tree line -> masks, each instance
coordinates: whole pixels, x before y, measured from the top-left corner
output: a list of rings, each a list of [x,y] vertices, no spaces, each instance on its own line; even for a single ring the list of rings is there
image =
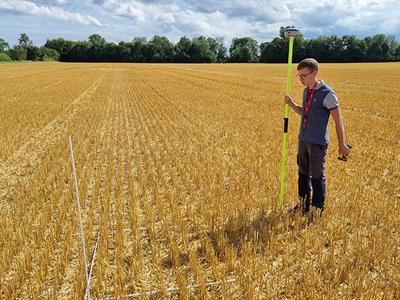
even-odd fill
[[[21,33],[18,44],[11,48],[5,40],[0,38],[0,61],[20,61],[24,60],[41,61],[56,61],[60,59],[60,54],[57,50],[49,48],[45,46],[40,47],[34,46],[28,35],[25,33]]]
[[[40,47],[35,46],[27,34],[21,33],[18,44],[12,47],[4,40],[0,38],[0,61],[22,60],[45,61],[51,60],[69,62],[130,62],[153,63],[222,63],[226,62],[249,63],[282,63],[287,62],[288,39],[284,35],[285,27],[281,27],[278,36],[269,42],[258,43],[255,39],[248,37],[234,38],[228,50],[222,38],[215,38],[202,36],[191,38],[184,36],[175,44],[169,41],[167,37],[155,35],[150,41],[143,37],[136,37],[130,42],[122,41],[118,43],[110,42],[98,34],[92,34],[86,41],[72,41],[61,38],[53,39],[48,39],[44,45]],[[334,35],[307,39],[301,34],[294,39],[294,46],[293,61],[297,62],[306,57],[313,57],[322,62],[377,62],[400,61],[400,46],[393,35],[378,34],[359,39],[354,35],[345,35],[341,37]]]

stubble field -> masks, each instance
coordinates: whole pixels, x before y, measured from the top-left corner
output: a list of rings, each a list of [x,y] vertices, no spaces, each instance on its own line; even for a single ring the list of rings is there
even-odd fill
[[[0,65],[0,299],[83,299],[85,278],[68,140],[71,134],[74,146],[87,249],[90,260],[98,235],[99,241],[90,288],[92,299],[150,298],[255,299],[275,298],[322,299],[400,299],[400,75],[400,64],[321,64],[320,78],[336,90],[344,120],[347,142],[354,146],[348,163],[337,160],[337,141],[332,119],[330,123],[331,142],[327,165],[328,196],[323,217],[308,225],[301,217],[289,218],[278,206],[286,65],[184,65],[32,63]],[[290,111],[289,124],[289,141],[285,205],[288,209],[297,202],[297,175],[296,154],[299,117]],[[299,104],[302,87],[294,77],[291,94]]]

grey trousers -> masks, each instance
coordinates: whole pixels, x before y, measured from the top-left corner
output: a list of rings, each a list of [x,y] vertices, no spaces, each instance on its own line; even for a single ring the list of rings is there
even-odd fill
[[[326,185],[325,168],[328,145],[322,145],[304,142],[299,140],[298,148],[297,163],[299,168],[298,175],[299,173],[298,184],[298,193],[303,202],[303,209],[308,212],[310,205],[310,201],[313,206],[323,209],[324,207],[326,195]],[[312,199],[311,196],[311,189],[312,191]]]

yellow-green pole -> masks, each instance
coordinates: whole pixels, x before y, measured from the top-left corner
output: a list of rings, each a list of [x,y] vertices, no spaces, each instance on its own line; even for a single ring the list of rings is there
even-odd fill
[[[285,103],[284,112],[284,133],[283,137],[282,160],[281,168],[280,185],[280,207],[283,208],[284,202],[285,183],[286,175],[286,158],[287,154],[288,132],[288,119],[289,105]],[[286,96],[290,96],[291,85],[292,69],[293,44],[294,37],[290,35],[289,39],[289,43],[288,66],[287,77],[286,92]]]

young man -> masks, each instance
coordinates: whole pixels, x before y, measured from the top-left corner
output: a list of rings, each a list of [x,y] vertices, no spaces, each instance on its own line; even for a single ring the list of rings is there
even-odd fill
[[[329,141],[329,137],[327,127],[330,114],[334,119],[339,146],[339,153],[347,158],[350,152],[345,143],[345,135],[337,96],[333,90],[321,80],[317,78],[319,66],[317,60],[308,58],[301,61],[297,67],[299,80],[305,87],[303,94],[302,106],[296,104],[291,97],[286,96],[284,100],[297,114],[301,115],[301,123],[299,137],[297,161],[299,169],[298,172],[298,193],[300,200],[300,204],[295,206],[294,211],[301,209],[302,213],[307,213],[310,209],[310,203],[321,215],[324,208],[326,193],[326,188],[325,165]],[[311,187],[313,192],[311,199]]]

